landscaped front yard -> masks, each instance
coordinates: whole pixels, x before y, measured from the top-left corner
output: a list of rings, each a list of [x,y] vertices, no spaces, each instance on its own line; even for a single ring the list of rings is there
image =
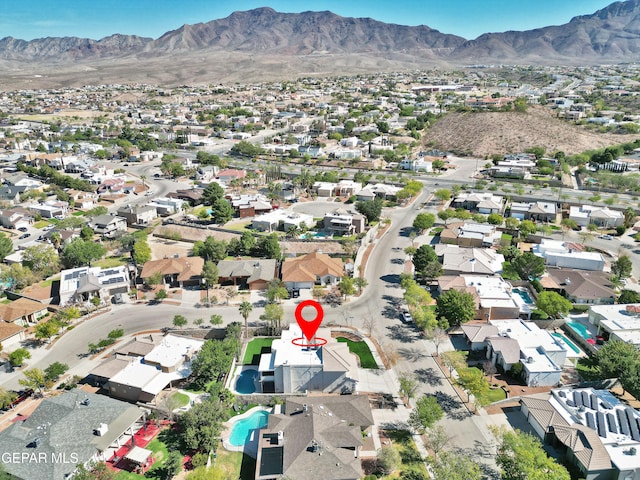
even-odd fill
[[[378,366],[368,346],[365,341],[355,341],[342,337],[337,337],[337,341],[343,343],[347,343],[348,346],[351,353],[353,353],[359,357],[360,361],[360,365],[362,368],[373,369],[377,369]]]

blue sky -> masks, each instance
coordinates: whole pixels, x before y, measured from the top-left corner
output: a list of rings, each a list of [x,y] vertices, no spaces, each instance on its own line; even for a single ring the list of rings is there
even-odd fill
[[[236,0],[232,2],[217,0],[0,0],[0,38],[8,36],[27,40],[50,36],[74,36],[98,39],[114,33],[133,34],[155,38],[186,23],[193,24],[225,17],[234,11],[268,6],[280,12],[292,12],[329,10],[340,15],[350,17],[369,17],[385,22],[406,25],[426,25],[446,33],[456,34],[471,40],[482,33],[529,29],[566,23],[574,16],[592,13],[610,4],[612,0],[356,0],[317,0],[310,2],[295,0]]]

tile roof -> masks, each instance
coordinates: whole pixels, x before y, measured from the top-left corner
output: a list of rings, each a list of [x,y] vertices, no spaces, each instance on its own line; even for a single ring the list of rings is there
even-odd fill
[[[344,268],[341,260],[333,258],[326,254],[317,252],[313,252],[306,255],[292,259],[287,259],[283,262],[282,269],[282,280],[285,282],[315,282],[317,276],[323,276],[330,275],[341,278],[344,274]]]
[[[20,332],[25,330],[25,328],[21,326],[11,323],[0,321],[0,342],[9,338],[19,333]]]
[[[146,262],[144,265],[140,276],[147,279],[158,272],[164,275],[178,274],[178,281],[185,281],[201,276],[204,263],[204,258],[193,256],[195,257],[167,258]]]
[[[7,322],[12,322],[21,318],[27,315],[35,313],[47,308],[47,306],[39,302],[25,298],[21,298],[6,304],[0,304],[0,320],[3,320]]]

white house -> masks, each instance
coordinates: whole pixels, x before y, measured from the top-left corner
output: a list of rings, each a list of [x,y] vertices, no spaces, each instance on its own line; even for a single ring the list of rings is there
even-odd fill
[[[252,228],[261,231],[271,232],[280,230],[286,232],[289,228],[294,226],[300,228],[303,224],[308,228],[312,227],[314,223],[313,216],[284,209],[278,209],[265,214],[254,217],[252,221]]]
[[[579,207],[575,206],[570,207],[570,213],[569,218],[574,221],[579,225],[584,227],[591,223],[593,223],[601,227],[608,228],[616,227],[624,224],[624,216],[622,212],[616,210],[612,210],[607,207],[600,207],[589,205],[583,205]]]
[[[317,391],[327,393],[334,393],[355,392],[358,380],[357,363],[355,356],[349,350],[346,344],[337,342],[331,335],[330,328],[321,328],[316,332],[314,343],[320,343],[320,339],[326,340],[326,345],[315,347],[305,347],[308,342],[297,324],[290,324],[288,329],[282,331],[281,338],[273,341],[270,353],[260,355],[259,372],[260,392],[289,393],[302,393],[312,391]]]
[[[542,239],[541,243],[532,247],[532,252],[536,255],[544,258],[546,265],[551,266],[593,271],[604,271],[605,261],[603,255],[597,252],[578,251],[573,249],[571,245],[562,241],[546,239]]]

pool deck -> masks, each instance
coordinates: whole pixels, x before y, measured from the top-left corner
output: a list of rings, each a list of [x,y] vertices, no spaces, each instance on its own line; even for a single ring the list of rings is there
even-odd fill
[[[246,412],[240,415],[233,417],[226,422],[225,423],[225,428],[221,435],[224,448],[229,451],[240,452],[246,453],[255,458],[257,451],[256,433],[254,432],[250,441],[246,444],[242,446],[234,446],[229,443],[231,432],[236,422],[247,418],[257,411],[266,411],[270,413],[272,412],[272,407],[257,406],[250,409]]]

